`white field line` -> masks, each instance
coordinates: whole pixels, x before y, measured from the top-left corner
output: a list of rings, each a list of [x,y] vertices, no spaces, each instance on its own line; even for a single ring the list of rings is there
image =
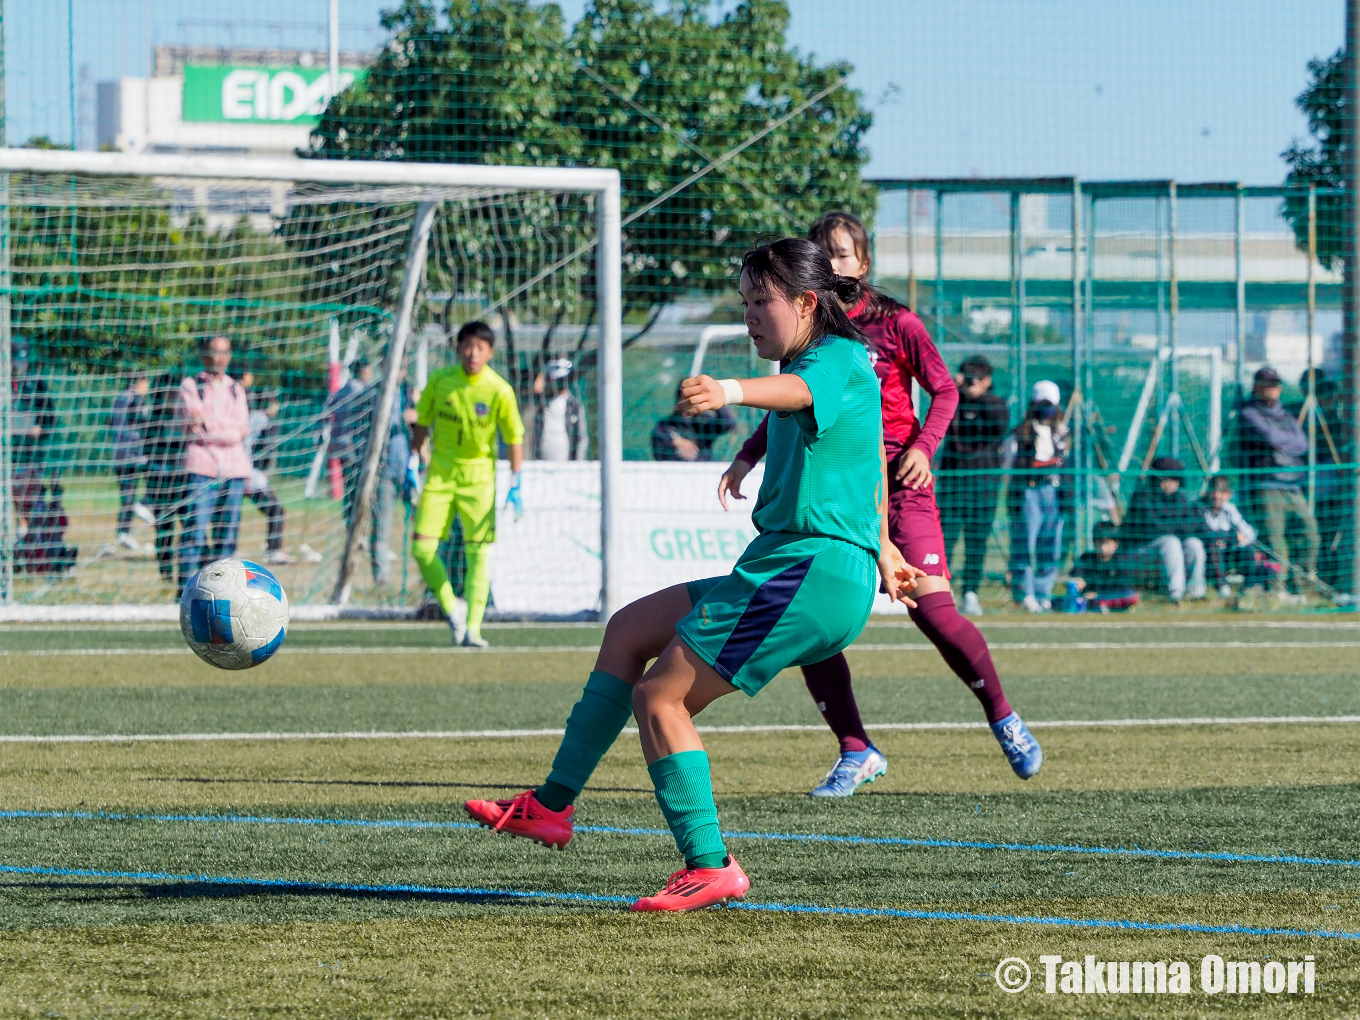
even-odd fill
[[[1360,641],[1186,641],[1182,642],[989,642],[992,651],[1100,651],[1145,649],[1153,651],[1173,650],[1238,649],[1310,649],[1323,648],[1360,649]],[[410,646],[375,647],[320,647],[282,648],[280,655],[343,655],[356,656],[424,654],[445,655],[474,655],[593,653],[598,649],[595,645],[546,645],[542,646],[506,646],[483,649]],[[186,648],[141,649],[133,648],[0,650],[0,657],[108,656],[133,656],[188,655],[191,651]],[[849,646],[851,652],[934,652],[934,645],[911,643],[865,643]]]
[[[1022,630],[1038,632],[1057,630],[1150,630],[1154,631],[1206,629],[1217,630],[1360,630],[1360,622],[1337,620],[1261,620],[1232,617],[1220,621],[1190,620],[1127,620],[1089,619],[1064,620],[1050,617],[1038,622],[1001,619],[975,621],[983,631]],[[311,632],[341,631],[430,630],[442,628],[441,623],[409,620],[341,620],[322,622],[294,619],[290,623]],[[178,620],[177,616],[159,622],[80,622],[82,630],[93,632],[175,632]],[[601,630],[598,623],[569,621],[526,621],[522,622],[485,622],[483,630]],[[0,633],[48,633],[70,630],[69,626],[51,623],[9,622],[0,613]],[[912,631],[911,625],[906,620],[893,616],[873,618],[865,631]]]
[[[540,736],[561,736],[565,731],[560,728],[524,729],[436,731],[235,732],[229,733],[0,735],[0,744],[253,741],[463,739],[509,739]],[[1173,727],[1297,724],[1360,724],[1360,715],[1332,716],[1181,717],[1173,718],[1030,721],[1030,728]],[[826,726],[818,724],[757,724],[695,727],[700,733],[741,734],[784,732],[825,732]],[[865,728],[879,731],[984,730],[988,724],[981,722],[919,722],[915,723],[868,723]],[[637,729],[629,727],[622,732],[636,735]]]

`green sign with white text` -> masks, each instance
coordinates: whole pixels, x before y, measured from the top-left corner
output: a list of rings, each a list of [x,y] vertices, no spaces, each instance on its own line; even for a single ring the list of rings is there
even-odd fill
[[[329,71],[323,68],[273,68],[188,64],[184,69],[182,116],[183,122],[315,124],[331,97]],[[365,69],[341,69],[338,77],[341,90],[365,75]]]

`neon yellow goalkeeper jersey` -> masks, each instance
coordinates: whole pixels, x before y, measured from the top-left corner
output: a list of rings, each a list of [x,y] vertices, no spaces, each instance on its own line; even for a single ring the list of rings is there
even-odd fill
[[[496,438],[497,429],[507,445],[523,443],[524,428],[513,389],[504,379],[487,366],[475,377],[469,377],[459,364],[431,374],[417,404],[417,423],[431,429],[432,455],[430,470],[431,477],[450,474],[456,463],[482,459],[494,461],[497,453]]]

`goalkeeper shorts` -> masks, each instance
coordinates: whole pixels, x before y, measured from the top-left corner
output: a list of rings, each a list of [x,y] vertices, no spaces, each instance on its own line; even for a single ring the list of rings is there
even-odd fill
[[[455,462],[452,470],[446,474],[431,474],[426,480],[415,515],[414,534],[443,539],[449,534],[456,513],[461,523],[464,542],[470,544],[490,544],[496,539],[496,506],[495,461],[487,460]]]

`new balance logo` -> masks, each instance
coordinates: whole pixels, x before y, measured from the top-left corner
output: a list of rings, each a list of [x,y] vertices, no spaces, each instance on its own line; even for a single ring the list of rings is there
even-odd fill
[[[940,562],[940,558],[938,554],[926,554],[923,559],[923,565],[936,565]]]

